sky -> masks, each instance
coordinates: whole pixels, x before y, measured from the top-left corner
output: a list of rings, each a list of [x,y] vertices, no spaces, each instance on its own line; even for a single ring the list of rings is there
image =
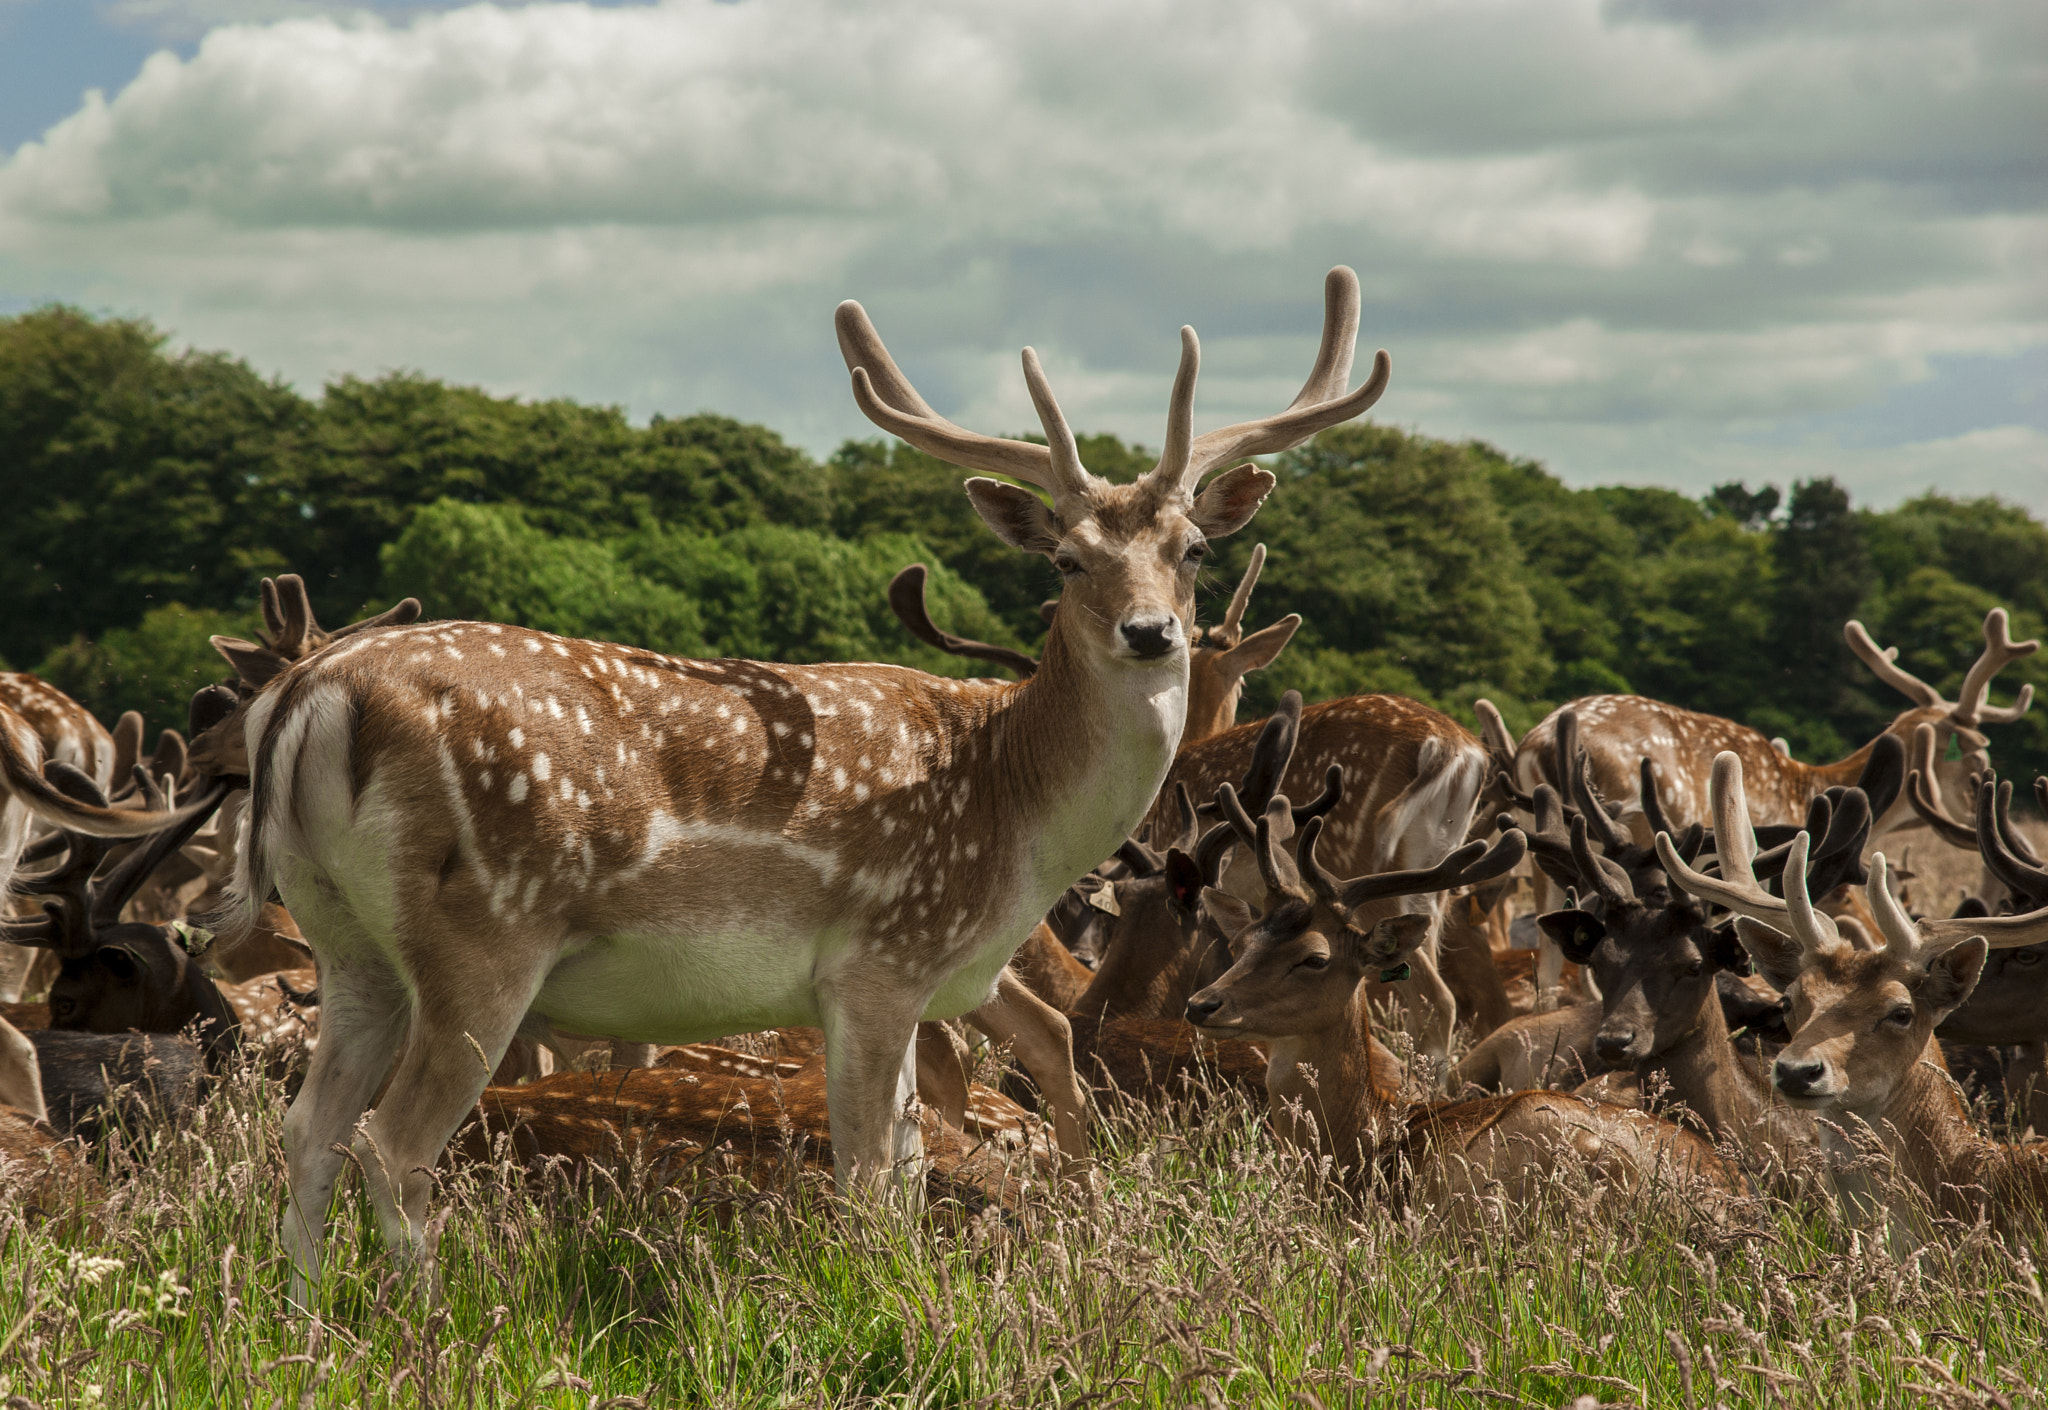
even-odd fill
[[[0,315],[57,300],[154,321],[180,345],[226,349],[314,394],[330,378],[408,368],[510,394],[621,404],[637,417],[713,410],[765,423],[818,452],[871,430],[853,403],[831,331],[833,305],[858,297],[925,398],[961,424],[997,434],[1035,427],[1017,353],[1035,345],[1071,422],[1157,446],[1183,322],[1203,336],[1197,430],[1279,410],[1313,361],[1324,270],[1349,263],[1364,285],[1360,369],[1383,346],[1395,371],[1375,418],[1445,438],[1481,437],[1579,484],[1710,485],[1836,476],[1863,502],[1886,505],[1926,490],[1997,494],[2048,515],[2048,7],[2039,0],[1705,0],[1041,0],[1029,5],[916,0],[344,5],[315,0],[0,0]]]

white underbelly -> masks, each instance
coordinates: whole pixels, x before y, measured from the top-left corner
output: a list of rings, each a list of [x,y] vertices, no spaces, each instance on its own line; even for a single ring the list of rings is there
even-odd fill
[[[544,982],[531,1008],[560,1030],[584,1036],[652,1043],[683,1043],[780,1026],[819,1024],[815,982],[822,937],[792,937],[785,933],[750,929],[719,934],[614,935],[595,940],[562,957]]]

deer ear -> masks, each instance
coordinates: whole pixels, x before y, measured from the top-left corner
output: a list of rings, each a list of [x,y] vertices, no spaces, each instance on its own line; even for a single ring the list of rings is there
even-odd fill
[[[1299,614],[1291,614],[1279,621],[1246,637],[1237,645],[1223,654],[1223,662],[1232,673],[1240,676],[1269,666],[1287,645],[1303,621]]]
[[[1555,943],[1572,963],[1583,966],[1589,963],[1595,950],[1606,934],[1604,923],[1589,912],[1577,908],[1544,914],[1538,918],[1538,925],[1542,932]]]
[[[109,945],[98,948],[95,957],[102,968],[123,984],[136,982],[141,976],[145,967],[139,956],[129,947]]]
[[[1213,538],[1226,536],[1239,530],[1249,522],[1278,481],[1271,473],[1253,464],[1244,464],[1211,479],[1196,499],[1191,518],[1205,535]]]
[[[1199,905],[1205,881],[1200,865],[1193,857],[1177,848],[1168,850],[1165,869],[1171,900],[1176,909],[1185,914],[1193,913]]]
[[[260,688],[284,670],[289,663],[284,658],[264,647],[239,639],[215,635],[210,641],[219,654],[236,670],[242,681],[253,688]]]
[[[1391,967],[1413,953],[1428,939],[1430,916],[1405,914],[1386,918],[1376,922],[1366,936],[1362,947],[1367,966]]]
[[[1061,537],[1054,514],[1036,495],[1020,487],[989,479],[977,477],[966,480],[965,486],[973,507],[987,525],[1007,544],[1023,551],[1050,554],[1056,550]]]
[[[1755,964],[1758,974],[1775,989],[1785,992],[1798,977],[1803,967],[1804,954],[1800,942],[1748,917],[1737,917],[1734,923],[1736,936]]]
[[[1976,987],[1988,953],[1988,945],[1983,937],[1973,937],[1944,951],[1929,962],[1927,976],[1917,987],[1917,995],[1933,1012],[1933,1022],[1938,1025],[1963,1002]]]
[[[1737,937],[1731,923],[1710,930],[1706,944],[1701,946],[1714,968],[1745,976],[1754,972],[1750,954]]]

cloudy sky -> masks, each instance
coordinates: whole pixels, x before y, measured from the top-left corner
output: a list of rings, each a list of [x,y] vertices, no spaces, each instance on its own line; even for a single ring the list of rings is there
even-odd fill
[[[1182,322],[1204,335],[1203,426],[1269,412],[1288,401],[1314,354],[1322,271],[1343,261],[1363,277],[1365,349],[1388,347],[1396,373],[1378,416],[1440,436],[1482,436],[1580,483],[1708,484],[1833,474],[1877,504],[1934,486],[2048,507],[2048,13],[2041,0],[1804,0],[1263,0],[1040,0],[1024,5],[919,0],[337,5],[318,0],[0,0],[0,314],[58,299],[154,319],[184,343],[232,350],[312,391],[334,374],[410,367],[508,392],[622,403],[636,415],[714,409],[765,422],[817,450],[864,431],[830,336],[833,303],[858,296],[930,401],[980,430],[1032,425],[1015,354],[1034,343],[1075,423],[1157,444]]]

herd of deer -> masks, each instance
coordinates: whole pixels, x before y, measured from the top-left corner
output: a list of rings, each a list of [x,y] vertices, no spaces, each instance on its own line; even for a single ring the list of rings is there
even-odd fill
[[[5,997],[11,1022],[0,1033],[0,1140],[22,1170],[80,1171],[56,1137],[145,1118],[116,1088],[147,1069],[156,1102],[191,1100],[238,1047],[310,1052],[285,1121],[294,1299],[311,1306],[331,1195],[352,1160],[394,1248],[423,1257],[434,1170],[448,1151],[769,1171],[829,1163],[845,1196],[946,1191],[1009,1200],[1020,1172],[1088,1182],[1090,1100],[1191,1101],[1208,1083],[1261,1088],[1276,1134],[1364,1193],[1439,1209],[1472,1193],[1520,1198],[1567,1165],[1633,1199],[1672,1189],[1709,1204],[1818,1168],[1866,1215],[1883,1194],[1849,1149],[1875,1140],[1936,1211],[2010,1227],[2048,1209],[2048,1144],[1996,1145],[1975,1128],[1937,1039],[2048,1051],[2048,865],[2013,825],[1979,728],[2023,713],[1986,703],[1995,673],[2031,651],[1991,612],[1982,655],[1950,702],[1848,623],[1849,646],[1915,706],[1848,760],[1807,766],[1744,726],[1630,695],[1576,700],[1516,741],[1484,700],[1481,736],[1412,699],[1367,693],[1235,724],[1244,677],[1276,660],[1301,620],[1243,630],[1261,547],[1217,627],[1195,628],[1195,587],[1211,540],[1243,529],[1277,482],[1256,464],[1372,407],[1390,379],[1386,355],[1351,389],[1359,286],[1341,267],[1328,276],[1322,346],[1302,392],[1278,415],[1194,435],[1197,338],[1186,328],[1158,466],[1129,485],[1091,475],[1031,350],[1022,365],[1046,443],[987,438],[940,418],[910,385],[855,302],[836,314],[855,401],[880,428],[947,462],[1008,477],[967,479],[970,502],[1006,544],[1050,559],[1064,581],[1039,658],[950,636],[926,616],[921,565],[899,574],[889,599],[920,640],[1012,671],[1017,681],[946,679],[888,665],[689,660],[494,623],[420,621],[417,601],[327,633],[294,576],[264,582],[264,639],[215,641],[236,677],[194,698],[190,741],[171,733],[145,762],[138,716],[112,730],[32,676],[0,676],[0,853],[17,897]],[[1954,917],[1910,917],[1871,842],[1914,825],[1982,853],[1985,893]],[[1533,864],[1541,945],[1522,1004],[1508,918],[1525,860]],[[1014,1050],[1030,1079],[1006,1095],[979,1087],[960,1020]],[[1407,1062],[1374,1036],[1376,1004],[1410,1011]],[[2048,1130],[2048,1079],[2011,1099]]]

